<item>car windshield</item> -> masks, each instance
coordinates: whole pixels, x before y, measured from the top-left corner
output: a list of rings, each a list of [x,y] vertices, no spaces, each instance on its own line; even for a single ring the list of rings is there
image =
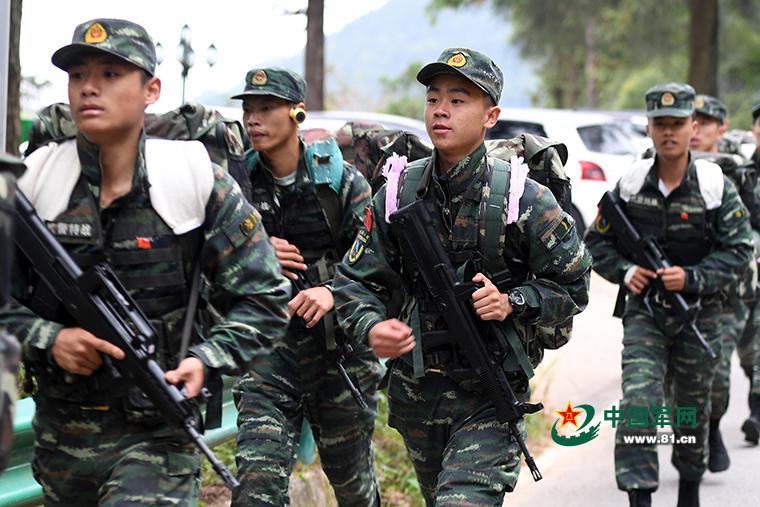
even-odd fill
[[[578,133],[587,149],[594,152],[619,155],[624,154],[636,155],[636,148],[628,136],[615,124],[596,124],[577,128]]]
[[[542,125],[537,123],[525,121],[505,120],[500,119],[494,126],[486,131],[485,139],[510,139],[518,136],[523,133],[528,133],[545,137],[548,137]]]

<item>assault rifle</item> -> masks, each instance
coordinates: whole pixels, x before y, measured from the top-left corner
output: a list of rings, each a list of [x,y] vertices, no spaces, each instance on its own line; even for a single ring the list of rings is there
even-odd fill
[[[611,191],[606,191],[602,197],[600,204],[600,211],[601,215],[615,232],[617,237],[618,243],[627,257],[636,264],[652,271],[668,268],[672,266],[657,240],[651,236],[641,236],[624,212],[620,203],[620,198]],[[687,303],[680,292],[670,291],[665,288],[661,278],[657,277],[652,282],[657,293],[665,299],[665,303],[672,309],[678,319],[695,333],[696,337],[712,359],[717,357],[699,330],[696,324],[696,319],[701,306],[698,302],[693,305]],[[643,300],[652,314],[652,310],[648,293]]]
[[[166,381],[164,371],[152,357],[157,338],[156,331],[125,289],[110,266],[105,263],[99,263],[83,272],[36,213],[33,206],[20,190],[16,189],[16,219],[15,242],[34,267],[35,271],[53,292],[68,313],[80,327],[120,348],[126,356],[122,361],[104,355],[104,362],[114,376],[129,378],[146,395],[172,428],[183,428],[194,443],[207,458],[216,472],[230,490],[237,488],[239,483],[203,440],[197,428],[198,400],[188,397],[176,386]]]
[[[414,258],[418,269],[449,330],[449,336],[459,348],[477,375],[489,398],[494,403],[498,420],[508,424],[510,433],[518,444],[535,481],[541,480],[542,476],[528,450],[517,425],[524,414],[534,413],[543,408],[541,403],[531,404],[518,401],[502,366],[509,354],[524,354],[520,343],[514,344],[506,337],[501,326],[491,321],[482,321],[475,311],[471,297],[478,286],[471,282],[459,282],[454,269],[435,230],[430,214],[422,200],[417,200],[390,215],[391,226]],[[481,333],[483,325],[497,346],[498,351],[491,350]]]
[[[342,341],[335,340],[335,348],[327,347],[327,332],[324,320],[329,315],[325,315],[314,327],[316,331],[325,341],[327,353],[333,361],[346,386],[359,406],[365,411],[368,407],[358,388],[354,385],[343,364],[347,355],[353,353],[353,349],[350,344]],[[299,292],[313,287],[311,283],[301,271],[296,272],[298,278],[295,280],[291,280],[296,290]]]

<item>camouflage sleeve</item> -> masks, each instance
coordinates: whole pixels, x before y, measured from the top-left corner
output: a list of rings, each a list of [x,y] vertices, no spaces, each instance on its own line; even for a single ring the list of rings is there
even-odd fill
[[[585,236],[585,242],[593,258],[593,269],[604,278],[614,284],[622,284],[626,271],[635,264],[622,256],[616,245],[617,236],[615,232],[603,219],[600,213],[598,214],[593,224],[587,230]],[[619,196],[619,188],[616,186],[613,192]]]
[[[41,363],[53,362],[50,350],[58,333],[63,329],[64,325],[54,321],[41,318],[25,306],[30,304],[28,287],[32,268],[18,249],[16,249],[11,277],[11,293],[13,300],[9,306],[4,309],[0,310],[0,329],[16,337],[21,344],[25,360],[29,360]]]
[[[371,189],[365,178],[354,166],[346,164],[340,190],[339,199],[343,212],[340,235],[341,254],[347,251],[351,246],[358,232],[362,228],[366,208],[371,204]],[[324,285],[332,290],[333,282],[331,280]],[[341,263],[337,260],[336,266]]]
[[[702,293],[709,294],[714,293],[725,287],[736,283],[738,276],[749,264],[752,258],[753,244],[748,213],[740,198],[736,189],[730,179],[724,176],[724,187],[721,206],[717,211],[715,219],[714,244],[710,253],[706,256],[695,266],[684,266],[687,278],[683,293]]]
[[[231,177],[219,167],[215,167],[215,185],[207,204],[204,231],[205,240],[201,256],[203,272],[211,287],[211,300],[224,302],[223,320],[215,324],[209,331],[207,340],[191,348],[189,353],[201,359],[206,366],[228,374],[234,374],[245,368],[256,357],[268,352],[275,341],[283,335],[288,322],[287,302],[290,297],[290,284],[280,273],[280,266],[258,213],[244,198],[238,186]]]
[[[525,295],[529,307],[537,312],[532,321],[540,326],[557,326],[584,309],[588,302],[588,293],[592,258],[576,231],[571,217],[563,211],[547,188],[529,179],[526,183],[520,202],[519,217],[516,224],[521,234],[517,242],[535,278],[525,282],[519,287]]]
[[[398,314],[401,306],[404,291],[398,269],[399,251],[389,235],[390,225],[385,222],[385,187],[382,187],[373,198],[369,210],[369,214],[357,235],[352,246],[344,256],[342,263],[338,265],[333,283],[333,293],[340,326],[358,342],[365,342],[370,328],[380,322]]]

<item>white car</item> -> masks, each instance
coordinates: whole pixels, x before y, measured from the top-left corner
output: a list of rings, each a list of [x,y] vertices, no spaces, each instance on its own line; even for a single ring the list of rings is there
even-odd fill
[[[568,160],[564,168],[571,180],[573,209],[569,212],[575,219],[580,234],[595,219],[599,200],[604,192],[613,188],[618,179],[639,156],[636,146],[609,115],[568,110],[538,109],[521,109],[503,108],[497,124],[486,132],[486,139],[512,138],[526,132],[564,143],[568,149]]]

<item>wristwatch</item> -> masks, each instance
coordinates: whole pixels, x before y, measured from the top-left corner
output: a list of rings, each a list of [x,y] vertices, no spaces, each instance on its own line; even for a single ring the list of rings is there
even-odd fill
[[[509,301],[513,308],[514,313],[517,315],[523,314],[527,308],[527,303],[524,294],[518,289],[513,289],[508,292],[508,297]]]

